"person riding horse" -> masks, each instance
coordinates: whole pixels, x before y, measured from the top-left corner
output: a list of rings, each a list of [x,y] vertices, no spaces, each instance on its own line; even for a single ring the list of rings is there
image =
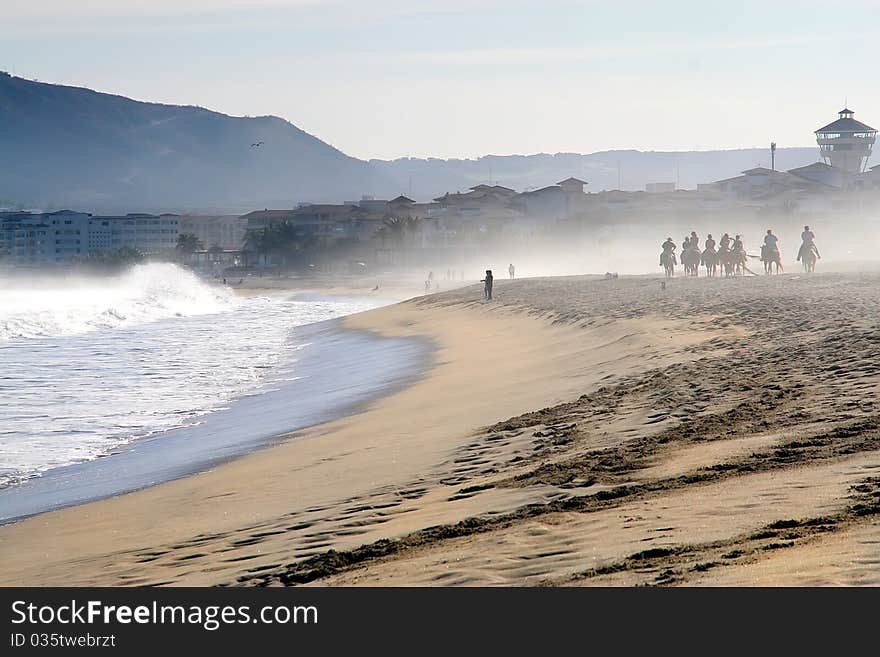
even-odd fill
[[[700,260],[700,264],[706,267],[708,277],[716,275],[716,270],[719,259],[718,254],[715,249],[715,241],[710,233],[708,234],[705,243],[705,247],[701,254]]]
[[[801,235],[802,241],[798,254],[797,259],[799,261],[811,251],[815,254],[816,258],[821,258],[818,249],[815,244],[815,235],[809,226],[804,226],[804,230]]]
[[[666,241],[661,244],[662,251],[660,257],[660,265],[664,267],[667,277],[670,277],[674,275],[674,266],[677,264],[675,252],[676,246],[671,237],[667,237]]]
[[[677,247],[673,241],[671,237],[667,237],[666,241],[661,244],[662,251],[660,264],[663,265],[664,263],[664,257],[671,257],[672,264],[676,264],[675,250]]]
[[[769,274],[771,270],[772,263],[776,263],[777,267],[777,274],[781,266],[781,258],[778,246],[778,238],[773,234],[771,229],[768,229],[764,238],[764,242],[761,249],[761,260],[765,266],[765,272]]]

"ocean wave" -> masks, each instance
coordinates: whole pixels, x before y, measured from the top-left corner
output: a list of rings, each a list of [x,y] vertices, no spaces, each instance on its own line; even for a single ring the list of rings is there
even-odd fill
[[[70,278],[62,280],[33,280],[12,285],[0,291],[0,341],[79,334],[97,330],[129,326],[175,317],[181,317],[223,312],[235,307],[236,299],[230,290],[209,285],[190,272],[172,264],[154,263],[135,266],[122,275],[104,278]]]

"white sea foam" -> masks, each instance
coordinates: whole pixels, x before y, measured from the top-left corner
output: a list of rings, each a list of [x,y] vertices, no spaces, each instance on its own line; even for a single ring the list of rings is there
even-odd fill
[[[33,283],[0,291],[0,486],[12,484],[51,468],[99,457],[134,439],[199,421],[199,416],[230,404],[237,396],[260,394],[282,377],[297,376],[296,366],[288,367],[298,348],[294,327],[355,312],[377,305],[372,301],[319,298],[306,301],[283,296],[239,298],[223,287],[206,284],[190,273],[175,266],[154,264],[137,267],[120,277]]]
[[[222,312],[231,308],[236,302],[234,295],[226,288],[208,286],[191,273],[172,264],[137,265],[121,276],[106,278],[80,278],[12,284],[0,291],[0,340],[79,334],[94,330],[134,325],[174,316],[189,316]]]

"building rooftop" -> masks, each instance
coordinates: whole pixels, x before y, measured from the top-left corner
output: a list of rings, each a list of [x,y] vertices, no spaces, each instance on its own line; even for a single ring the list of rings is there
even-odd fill
[[[393,204],[408,203],[413,204],[417,202],[403,195],[401,195],[389,201],[389,204]]]
[[[832,168],[832,166],[824,162],[817,161],[807,165],[788,170],[789,173],[796,174],[796,172],[807,170],[827,170]]]
[[[275,217],[279,218],[291,215],[294,210],[271,210],[265,209],[263,210],[258,210],[250,212],[242,216],[242,218],[254,218],[259,217],[270,218]]]
[[[291,212],[291,214],[297,215],[319,213],[339,212],[350,213],[360,209],[357,206],[345,204],[313,204],[303,206]]]
[[[561,185],[569,183],[575,183],[583,185],[588,185],[589,183],[585,181],[578,179],[574,177],[570,177],[566,179],[557,183],[557,185]]]
[[[558,185],[553,185],[530,191],[522,192],[522,196],[528,195],[532,195],[548,193],[555,193],[563,191]]]
[[[852,118],[852,111],[845,110],[840,113],[841,118],[815,131],[817,133],[849,133],[876,132],[876,129]]]

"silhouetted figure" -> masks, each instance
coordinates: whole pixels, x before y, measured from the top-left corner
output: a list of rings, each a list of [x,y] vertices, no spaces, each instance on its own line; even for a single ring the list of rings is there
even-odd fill
[[[425,293],[426,295],[430,293],[431,280],[426,280],[425,283]]]
[[[511,263],[508,268],[509,273],[509,277],[512,281],[515,277],[515,268],[513,264]]]
[[[493,275],[491,270],[486,270],[485,278],[480,280],[485,284],[484,290],[485,300],[492,300]]]
[[[802,244],[799,250],[797,260],[800,261],[808,251],[812,250],[815,254],[817,258],[821,258],[818,249],[815,244],[815,235],[809,226],[805,226],[801,236],[802,240]]]

